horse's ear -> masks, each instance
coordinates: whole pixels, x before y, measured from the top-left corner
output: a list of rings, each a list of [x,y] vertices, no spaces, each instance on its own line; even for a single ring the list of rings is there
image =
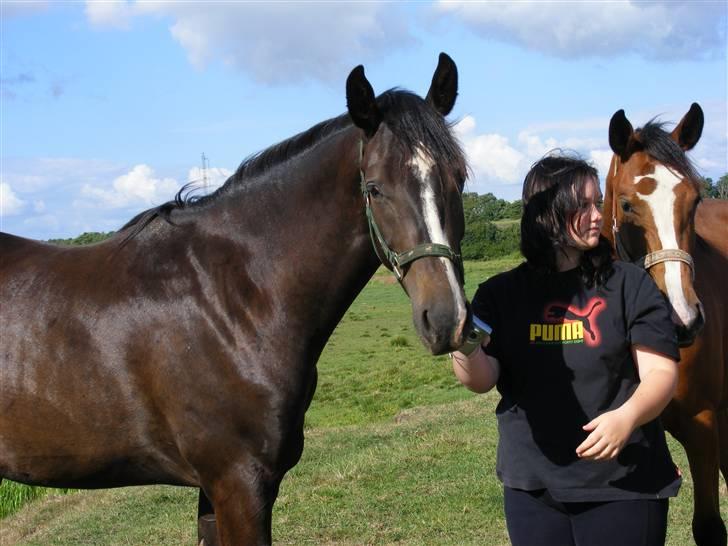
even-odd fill
[[[377,106],[373,88],[366,78],[364,72],[363,66],[359,65],[351,71],[346,82],[346,89],[347,105],[349,113],[355,125],[364,130],[368,137],[374,136],[382,119],[381,112]]]
[[[704,115],[702,109],[697,103],[693,103],[689,111],[678,124],[672,132],[671,136],[680,146],[685,151],[692,149],[697,143],[701,136],[704,123]]]
[[[625,162],[628,158],[628,147],[630,139],[634,132],[632,125],[626,117],[623,109],[619,109],[611,118],[609,126],[609,143],[613,152],[619,156]]]
[[[457,95],[458,83],[458,75],[457,68],[454,62],[446,53],[442,52],[439,56],[438,65],[433,76],[430,88],[425,99],[431,104],[444,116],[448,115],[454,106]]]

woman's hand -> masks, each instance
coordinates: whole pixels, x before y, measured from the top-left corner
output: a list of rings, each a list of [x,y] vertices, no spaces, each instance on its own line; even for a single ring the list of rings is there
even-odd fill
[[[590,432],[587,438],[577,447],[576,452],[580,458],[591,460],[607,460],[615,458],[623,448],[635,427],[635,421],[623,408],[619,408],[602,414],[583,426],[584,431]]]
[[[583,428],[589,435],[575,451],[580,458],[594,460],[609,460],[618,455],[634,429],[656,418],[669,402],[675,391],[677,380],[677,363],[665,356],[642,346],[633,346],[632,350],[640,378],[640,384],[630,398],[617,409],[600,415],[587,424]]]

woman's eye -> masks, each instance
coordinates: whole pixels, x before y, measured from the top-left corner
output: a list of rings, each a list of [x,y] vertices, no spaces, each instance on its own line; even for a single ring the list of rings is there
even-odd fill
[[[603,207],[603,200],[598,200],[596,201],[584,201],[580,203],[580,210],[584,212],[589,212],[593,206],[599,211],[601,211]]]

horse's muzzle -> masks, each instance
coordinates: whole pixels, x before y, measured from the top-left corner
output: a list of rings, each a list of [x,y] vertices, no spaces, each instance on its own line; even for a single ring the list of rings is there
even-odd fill
[[[418,310],[413,309],[413,318],[416,329],[423,343],[434,356],[454,351],[462,344],[466,313],[462,310],[458,309],[451,305],[433,306]]]
[[[689,327],[682,324],[676,325],[676,330],[679,348],[688,347],[693,344],[695,340],[702,330],[705,324],[704,316],[701,308],[698,306],[698,315]]]

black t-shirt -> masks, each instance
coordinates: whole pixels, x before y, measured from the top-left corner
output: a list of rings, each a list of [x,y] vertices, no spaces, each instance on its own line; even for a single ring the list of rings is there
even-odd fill
[[[575,451],[589,434],[581,428],[599,414],[618,408],[629,398],[639,384],[639,375],[631,351],[631,345],[641,345],[679,361],[676,336],[664,298],[646,272],[630,264],[616,261],[612,275],[600,289],[584,287],[578,269],[547,275],[539,275],[526,264],[493,277],[480,285],[472,302],[473,313],[494,328],[486,352],[499,360],[501,367],[497,388],[502,398],[496,410],[500,435],[497,460],[497,474],[505,486],[525,490],[547,489],[554,498],[562,502],[602,501],[676,496],[681,480],[670,456],[659,419],[636,428],[619,455],[610,461],[592,461],[578,458]]]

